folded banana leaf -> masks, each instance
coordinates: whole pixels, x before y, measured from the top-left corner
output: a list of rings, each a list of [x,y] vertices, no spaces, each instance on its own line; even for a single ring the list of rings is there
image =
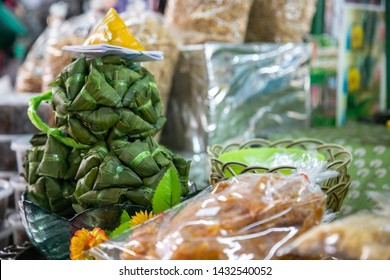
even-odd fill
[[[104,75],[97,70],[93,65],[89,65],[91,69],[89,74],[83,87],[72,102],[69,108],[69,111],[81,111],[92,110],[96,109],[99,105],[111,107],[121,107],[121,97],[109,84],[105,79]]]
[[[69,168],[67,171],[65,178],[65,179],[74,180],[75,177],[79,168],[81,161],[82,161],[81,152],[79,149],[73,148],[68,156],[68,160]]]
[[[145,121],[145,120],[138,116],[130,110],[126,109],[120,109],[121,118],[112,130],[109,139],[114,140],[112,139],[117,139],[127,135],[131,138],[143,138],[154,135],[158,132],[159,128]]]
[[[71,101],[67,98],[66,93],[63,88],[57,86],[52,88],[52,99],[51,103],[53,108],[55,111],[55,121],[56,127],[59,127],[65,124],[67,119],[68,113],[68,108],[70,105]]]
[[[153,158],[152,153],[150,152],[148,144],[139,140],[134,141],[136,142],[127,142],[120,140],[116,140],[118,141],[113,141],[112,149],[119,158],[124,164],[128,166],[138,175],[142,178],[151,176],[155,174],[161,170]]]
[[[79,199],[90,207],[97,207],[102,206],[111,205],[123,202],[123,198],[125,197],[126,189],[120,188],[108,188],[110,189],[97,190],[93,190],[89,191],[82,195],[81,195]]]
[[[83,124],[78,118],[74,117],[69,117],[68,121],[67,119],[66,131],[70,136],[80,143],[92,146],[93,145],[98,141],[95,135],[85,126]]]
[[[71,216],[74,212],[71,206],[72,199],[72,195],[74,191],[74,184],[68,182],[57,180],[53,178],[47,177],[42,177],[38,179],[36,183],[28,186],[28,191],[30,199],[35,203],[39,205],[47,210],[51,211],[61,216]]]
[[[92,111],[87,111],[77,112],[77,117],[85,124],[90,125],[88,126],[100,127],[102,131],[106,131],[110,128],[114,126],[120,119],[120,112],[118,113],[114,108],[106,107],[101,107],[97,109]]]
[[[36,146],[38,147],[33,147],[27,150],[26,153],[24,164],[25,173],[24,173],[26,181],[30,184],[35,184],[38,179],[39,178],[37,170],[39,165],[42,160],[44,153],[44,147],[42,146]]]
[[[105,158],[102,164],[100,165],[98,174],[93,189],[96,190],[112,187],[120,187],[124,188],[129,187],[137,187],[141,186],[142,182],[138,175],[133,172],[130,168],[122,164],[121,162],[115,155],[109,154]]]
[[[73,194],[74,202],[72,205],[73,209],[78,213],[88,208],[87,204],[81,201],[80,196],[81,196],[91,190],[92,190],[94,184],[98,173],[98,167],[94,167],[83,177],[77,181],[76,189],[75,190]]]
[[[43,176],[49,176],[55,178],[62,178],[62,179],[66,178],[67,173],[69,166],[67,159],[71,149],[58,141],[53,137],[49,136],[45,146],[42,160],[39,165],[38,170],[38,175]]]
[[[80,164],[76,176],[75,174],[75,179],[78,180],[86,175],[91,170],[96,167],[99,167],[108,153],[108,151],[104,143],[99,142],[97,145],[89,150],[82,159],[81,163]]]
[[[154,193],[154,190],[150,188],[146,187],[140,187],[142,188],[134,189],[128,189],[125,194],[126,198],[136,205],[145,206],[143,207],[149,208],[151,207]]]
[[[88,72],[88,65],[85,57],[81,57],[65,67],[63,71],[61,72],[60,76],[65,83],[66,92],[68,100],[73,100],[81,90],[85,83],[85,79]]]

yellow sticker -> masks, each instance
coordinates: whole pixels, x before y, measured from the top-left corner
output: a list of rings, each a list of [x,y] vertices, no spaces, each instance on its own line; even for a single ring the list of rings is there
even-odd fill
[[[141,44],[131,33],[121,18],[118,14],[115,9],[111,8],[107,13],[102,22],[97,25],[93,30],[91,34],[88,38],[83,45],[106,44],[118,46],[135,50],[142,51],[146,50]]]

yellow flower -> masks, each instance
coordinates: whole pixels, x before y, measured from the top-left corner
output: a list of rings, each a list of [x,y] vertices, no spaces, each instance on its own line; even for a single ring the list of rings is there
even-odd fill
[[[141,224],[154,217],[154,215],[152,211],[149,213],[145,209],[145,211],[136,212],[136,214],[131,217],[130,224],[131,227]]]
[[[91,231],[83,229],[76,231],[74,235],[71,240],[70,251],[70,257],[72,260],[76,260],[95,259],[90,256],[85,252],[89,249],[102,243],[109,238],[105,235],[105,231],[99,228],[95,228]]]

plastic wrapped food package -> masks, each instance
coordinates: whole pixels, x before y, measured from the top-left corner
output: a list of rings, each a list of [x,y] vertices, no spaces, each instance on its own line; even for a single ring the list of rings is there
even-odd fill
[[[155,79],[162,100],[164,113],[165,115],[172,82],[172,78],[175,68],[179,52],[178,49],[178,43],[165,22],[165,19],[160,14],[150,11],[145,11],[138,13],[131,10],[121,15],[130,30],[140,41],[146,50],[151,51],[163,51],[164,55],[164,60],[159,62],[145,62],[141,64],[152,73]]]
[[[80,45],[84,43],[91,30],[100,19],[103,18],[104,14],[96,11],[91,10],[87,13],[73,17],[61,24],[58,29],[53,29],[48,36],[48,41],[45,50],[45,54],[43,62],[42,75],[42,91],[46,91],[50,89],[49,84],[53,81],[63,68],[71,62],[74,56],[62,50],[62,46],[73,45]]]
[[[316,10],[316,1],[308,0],[276,0],[271,1],[267,0],[254,0],[249,17],[247,30],[245,40],[245,42],[298,42],[302,41],[305,35],[309,34],[312,22],[312,20]]]
[[[305,233],[283,249],[281,252],[292,254],[302,257],[334,258],[338,259],[371,260],[390,260],[390,213],[389,194],[385,195],[373,192],[371,195],[373,199],[377,201],[379,206],[381,207],[380,211],[363,212],[354,214],[332,222],[318,225]]]
[[[25,59],[23,63],[19,68],[17,74],[15,88],[16,92],[27,93],[34,93],[41,92],[42,76],[42,67],[47,36],[47,30],[45,30],[37,39],[34,43]]]
[[[278,132],[285,129],[304,128],[308,127],[310,120],[309,70],[310,48],[305,44],[237,44],[210,43],[203,45],[186,47],[181,50],[172,88],[167,117],[176,122],[167,122],[162,135],[161,141],[166,145],[174,149],[198,153],[204,152],[207,146],[257,137],[267,138],[269,134]],[[178,142],[178,137],[184,140]]]
[[[184,44],[198,44],[210,41],[224,42],[241,43],[243,42],[245,35],[250,8],[253,0],[202,0],[190,1],[172,0],[168,2],[165,12],[165,16],[168,22],[178,29],[178,36],[182,39]]]
[[[91,255],[99,259],[287,259],[292,256],[277,256],[277,251],[299,235],[322,221],[325,204],[325,196],[319,188],[313,187],[303,175],[284,175],[273,173],[267,174],[245,174],[209,187],[192,199],[188,200],[144,223],[90,250]]]

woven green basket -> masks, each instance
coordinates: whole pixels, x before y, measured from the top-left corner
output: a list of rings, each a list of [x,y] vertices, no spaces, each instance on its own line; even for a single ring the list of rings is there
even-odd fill
[[[348,173],[348,168],[352,160],[352,155],[341,146],[336,144],[329,144],[317,139],[306,139],[290,140],[289,139],[272,142],[262,139],[253,139],[241,144],[237,143],[233,143],[225,146],[217,145],[208,148],[208,153],[211,163],[210,183],[213,184],[230,177],[245,173],[262,173],[277,172],[284,173],[295,169],[295,167],[286,165],[269,168],[265,166],[249,166],[241,162],[234,161],[226,162],[221,162],[220,157],[223,153],[242,149],[259,148],[290,148],[316,151],[324,156],[324,160],[328,161],[327,169],[331,170],[335,170],[339,172],[338,176],[322,182],[321,188],[327,195],[327,208],[335,212],[339,211],[350,186],[351,179]],[[240,172],[236,172],[238,166]]]

